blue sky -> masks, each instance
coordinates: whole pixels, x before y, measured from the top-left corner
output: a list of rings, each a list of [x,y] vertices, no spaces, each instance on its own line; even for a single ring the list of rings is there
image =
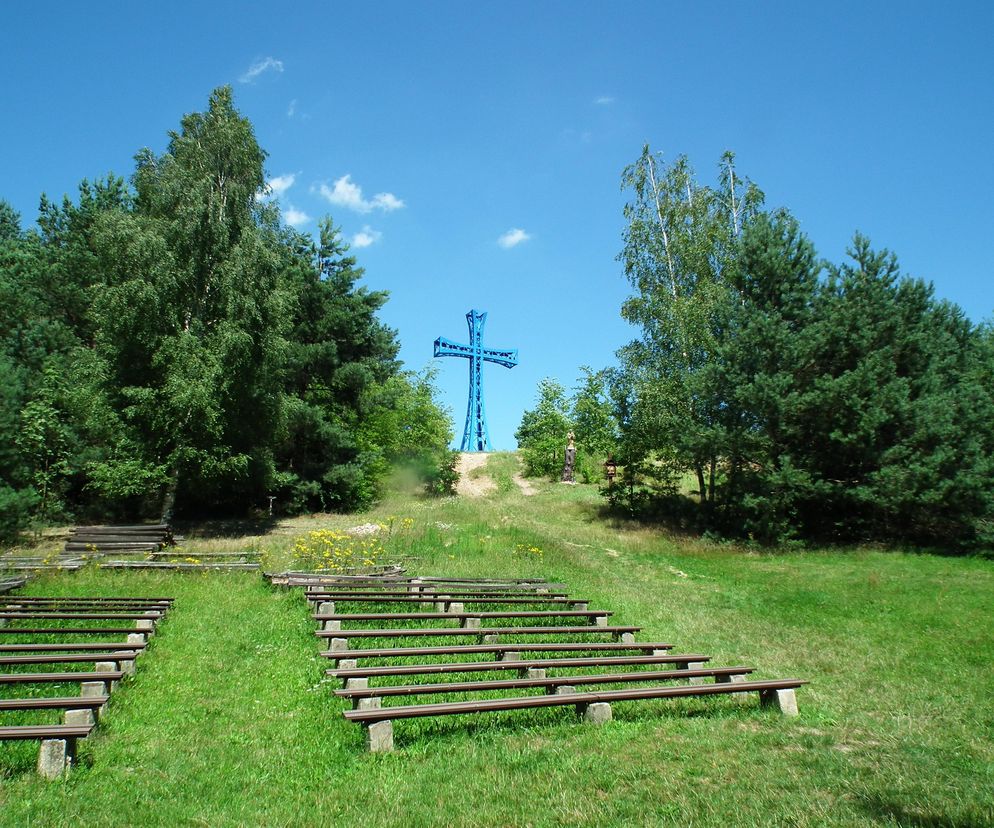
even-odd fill
[[[306,231],[328,212],[352,242],[371,288],[391,291],[382,318],[399,330],[406,367],[418,370],[431,362],[432,342],[439,335],[463,341],[469,308],[488,310],[487,345],[519,348],[521,363],[512,370],[487,365],[485,384],[491,433],[497,449],[514,448],[513,433],[542,376],[573,385],[580,365],[605,366],[633,333],[617,315],[628,288],[618,261],[623,224],[620,173],[647,142],[670,158],[687,153],[705,183],[726,147],[737,152],[739,170],[766,191],[768,205],[789,207],[825,258],[839,262],[855,229],[898,254],[905,272],[934,281],[938,295],[959,303],[976,322],[991,317],[994,222],[994,4],[977,2],[681,3],[659,2],[429,2],[252,4],[199,2],[8,5],[4,9],[0,141],[0,195],[33,222],[40,194],[73,194],[81,178],[132,172],[134,154],[145,145],[161,152],[184,112],[203,109],[214,86],[232,84],[239,109],[253,121],[285,214]],[[463,360],[439,360],[440,385],[461,434],[468,371]]]

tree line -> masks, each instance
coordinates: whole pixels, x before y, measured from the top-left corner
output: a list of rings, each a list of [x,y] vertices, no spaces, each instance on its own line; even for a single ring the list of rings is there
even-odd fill
[[[571,405],[608,405],[618,437],[609,448],[623,468],[623,484],[611,492],[618,506],[638,514],[659,516],[693,529],[770,544],[799,539],[840,542],[876,539],[968,550],[994,542],[994,339],[990,326],[973,324],[957,305],[936,297],[931,283],[901,274],[896,256],[856,233],[844,263],[823,262],[788,210],[767,208],[760,188],[737,173],[731,153],[722,157],[715,186],[701,185],[685,156],[667,165],[646,146],[638,160],[623,171],[622,183],[629,196],[620,262],[634,290],[620,311],[641,333],[618,352],[618,366],[598,373],[605,386],[579,394]],[[550,407],[546,387],[535,410],[527,412],[518,435],[526,454],[533,449],[537,415]],[[580,448],[584,435],[572,418]]]
[[[330,218],[322,220],[316,239],[281,223],[278,206],[265,198],[265,154],[256,141],[251,123],[234,108],[230,87],[214,90],[206,111],[185,115],[162,155],[142,149],[129,182],[115,176],[80,183],[78,200],[41,198],[37,228],[24,229],[14,209],[0,201],[0,535],[9,538],[32,521],[128,519],[214,513],[240,514],[273,496],[281,512],[361,508],[376,499],[391,463],[409,462],[437,486],[451,437],[451,420],[437,403],[432,373],[416,375],[400,369],[397,334],[376,317],[388,296],[359,284],[364,275]]]

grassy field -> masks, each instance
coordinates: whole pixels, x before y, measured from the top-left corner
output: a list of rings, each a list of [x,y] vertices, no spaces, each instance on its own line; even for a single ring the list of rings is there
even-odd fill
[[[0,825],[330,825],[479,826],[748,825],[927,826],[941,828],[994,825],[994,565],[991,561],[872,550],[764,553],[676,538],[642,526],[604,519],[595,489],[538,483],[539,494],[527,498],[510,485],[483,499],[429,501],[398,495],[367,516],[311,516],[276,525],[264,536],[238,526],[187,533],[190,552],[244,548],[261,549],[271,566],[287,562],[294,535],[378,520],[392,527],[386,546],[420,574],[545,577],[567,581],[573,593],[615,613],[611,623],[643,625],[642,640],[666,640],[683,652],[709,652],[717,663],[756,666],[755,678],[802,677],[812,682],[797,692],[801,716],[792,720],[758,708],[754,697],[615,705],[614,721],[599,729],[578,724],[570,708],[397,723],[395,754],[367,755],[361,729],[345,722],[326,682],[308,610],[300,596],[270,588],[256,575],[85,572],[36,580],[26,591],[32,594],[174,595],[177,603],[138,665],[138,673],[116,692],[98,730],[80,745],[81,763],[64,782],[44,783],[33,774],[36,746],[0,742]],[[498,457],[502,478],[512,462]]]

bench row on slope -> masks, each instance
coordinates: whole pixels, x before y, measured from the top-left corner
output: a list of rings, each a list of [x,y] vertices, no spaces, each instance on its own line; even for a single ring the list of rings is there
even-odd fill
[[[47,778],[58,778],[74,762],[77,741],[90,735],[112,692],[126,676],[134,673],[136,659],[142,654],[156,626],[173,603],[173,598],[117,597],[42,597],[5,594],[0,602],[0,741],[39,741],[38,773]],[[23,722],[25,718],[30,720],[59,718],[59,722],[47,721],[13,724],[11,720]]]
[[[749,666],[713,666],[706,654],[676,654],[668,642],[636,642],[640,627],[611,623],[611,611],[590,608],[589,599],[571,596],[564,585],[541,580],[461,579],[391,576],[312,579],[304,588],[319,626],[316,636],[328,643],[322,655],[336,665],[325,673],[344,682],[336,695],[353,703],[344,718],[365,726],[369,749],[382,752],[393,748],[393,722],[403,719],[572,705],[586,722],[598,723],[610,720],[612,702],[756,692],[762,704],[777,706],[785,715],[797,715],[795,689],[805,683],[799,680],[752,681]],[[455,695],[461,700],[431,701]]]

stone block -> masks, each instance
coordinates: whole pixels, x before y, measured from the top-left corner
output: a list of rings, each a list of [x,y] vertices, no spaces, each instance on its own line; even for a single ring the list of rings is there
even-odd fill
[[[499,635],[496,633],[490,633],[482,636],[481,640],[483,644],[495,644],[499,643]]]
[[[760,691],[760,702],[763,707],[775,706],[783,715],[791,717],[798,716],[799,712],[797,707],[795,689],[781,689]]]
[[[358,659],[340,659],[338,662],[338,669],[345,670],[357,669]]]
[[[555,695],[564,695],[575,694],[576,692],[575,686],[569,685],[559,685],[554,688],[553,693]]]
[[[154,629],[155,619],[148,618],[144,619],[140,619],[136,620],[135,629],[146,632],[146,634],[151,635]]]
[[[329,639],[329,643],[328,650],[334,652],[341,652],[349,650],[349,639],[345,638],[336,638],[334,637]]]
[[[381,709],[381,697],[369,697],[367,698],[361,698],[357,700],[357,710]]]
[[[128,644],[134,644],[138,645],[146,643],[146,638],[144,634],[138,633],[130,633],[127,635],[126,642]]]
[[[368,689],[368,678],[348,678],[345,682],[345,689],[347,690]]]
[[[620,643],[635,644],[635,638],[634,633],[628,632],[624,632],[619,635],[617,639]]]
[[[366,741],[367,747],[370,752],[388,752],[394,750],[392,721],[388,720],[384,720],[366,725]]]
[[[668,655],[669,650],[656,648],[651,651],[651,655],[656,656],[663,656]]]
[[[341,620],[337,619],[332,619],[330,620],[325,620],[323,623],[323,629],[326,631],[337,631],[341,630]]]
[[[581,601],[579,602],[573,602],[571,606],[572,610],[583,611],[587,611],[588,609],[589,603],[585,601]]]
[[[335,602],[329,601],[324,601],[317,604],[317,614],[335,614],[336,610]]]
[[[592,622],[594,626],[606,627],[608,623],[608,615],[599,615],[592,618]]]
[[[533,667],[527,669],[526,677],[530,679],[542,679],[546,678],[546,670],[543,668],[539,668]]]
[[[71,740],[51,739],[41,740],[37,768],[39,775],[46,779],[53,780],[61,777],[71,762],[72,758],[72,747]]]
[[[452,613],[460,613],[464,612],[464,602],[449,602],[447,612]]]
[[[612,715],[611,704],[604,702],[596,702],[585,705],[578,705],[578,711],[582,707],[582,717],[585,723],[600,725],[612,720]]]
[[[521,651],[505,651],[501,654],[499,654],[499,661],[517,661],[521,660]]]
[[[747,680],[746,674],[728,674],[716,676],[715,679],[716,683],[740,683]]]
[[[136,671],[135,662],[132,658],[118,662],[121,670],[127,675],[134,675]]]
[[[467,617],[463,619],[462,626],[467,629],[480,629],[481,625],[481,619],[478,617]]]

